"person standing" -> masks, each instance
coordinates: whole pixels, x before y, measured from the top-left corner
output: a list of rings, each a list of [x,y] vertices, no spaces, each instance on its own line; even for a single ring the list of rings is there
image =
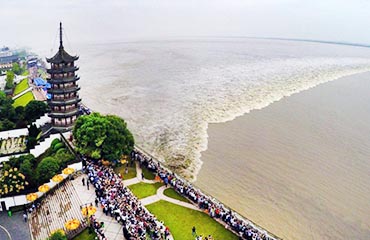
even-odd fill
[[[28,218],[26,213],[23,213],[23,217],[25,222],[27,222],[27,220]]]
[[[89,189],[89,181],[86,181],[87,189],[88,191]]]
[[[82,183],[84,187],[85,185],[85,178],[82,178]]]
[[[196,228],[197,227],[193,226],[192,231],[192,236],[195,237],[196,237],[197,233],[196,235]]]

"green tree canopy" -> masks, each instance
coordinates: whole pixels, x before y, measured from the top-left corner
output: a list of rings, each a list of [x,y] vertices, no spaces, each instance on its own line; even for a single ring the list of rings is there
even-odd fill
[[[0,131],[4,131],[12,129],[14,129],[16,125],[12,122],[7,119],[6,119],[2,121],[0,121]]]
[[[12,71],[16,74],[19,75],[22,73],[22,69],[18,63],[13,63]]]
[[[24,110],[24,114],[25,118],[28,122],[31,122],[42,116],[47,112],[48,108],[48,107],[45,102],[35,100],[31,100],[26,106]]]
[[[73,134],[75,139],[75,145],[80,153],[87,155],[95,159],[103,159],[111,161],[120,159],[123,154],[128,154],[133,150],[134,144],[134,139],[132,133],[127,129],[127,125],[123,119],[117,116],[110,115],[104,116],[98,113],[94,113],[89,115],[79,117],[73,130]]]
[[[11,120],[11,121],[15,119],[15,110],[11,103],[15,102],[10,98],[6,97],[6,94],[2,91],[0,91],[0,120],[7,119]]]
[[[6,89],[10,89],[14,87],[14,81],[15,75],[13,71],[7,71],[6,76],[6,83],[5,87]]]
[[[32,163],[30,159],[26,159],[21,163],[20,168],[20,172],[24,174],[26,177],[26,178],[30,184],[31,187],[36,187],[37,185],[37,184],[34,171],[33,168]]]
[[[59,170],[59,166],[58,162],[55,158],[51,157],[46,157],[38,164],[37,169],[36,168],[39,184],[43,183],[50,179],[55,175],[56,175]]]

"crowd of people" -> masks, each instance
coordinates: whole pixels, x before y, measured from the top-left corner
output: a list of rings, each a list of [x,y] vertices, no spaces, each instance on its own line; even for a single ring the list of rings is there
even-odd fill
[[[105,235],[103,230],[104,224],[103,222],[98,222],[96,217],[93,215],[89,217],[90,223],[90,227],[96,234],[99,240],[107,240],[106,236]]]
[[[87,159],[85,169],[88,176],[88,181],[94,186],[98,205],[103,209],[103,213],[114,218],[123,225],[123,234],[125,239],[129,240],[133,239],[138,240],[145,240],[147,234],[154,240],[166,239],[170,234],[168,228],[165,228],[147,209],[143,207],[139,200],[132,194],[128,188],[124,186],[122,180],[111,168],[103,166],[100,161],[88,160]]]
[[[134,150],[131,154],[131,158],[141,163],[141,166],[146,168],[156,173],[165,184],[170,184],[178,193],[187,198],[196,204],[213,218],[221,220],[225,225],[235,232],[239,234],[240,238],[250,240],[269,240],[274,238],[270,237],[266,232],[257,228],[247,221],[239,216],[219,202],[203,193],[194,187],[192,185],[167,169],[163,168],[160,163],[147,156],[138,150]]]

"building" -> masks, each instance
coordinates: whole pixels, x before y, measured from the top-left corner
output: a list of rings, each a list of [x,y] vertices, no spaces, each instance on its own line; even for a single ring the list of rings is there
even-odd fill
[[[48,99],[48,104],[51,110],[49,116],[51,119],[51,125],[54,130],[65,131],[71,130],[79,114],[79,105],[81,100],[78,93],[80,89],[76,82],[80,79],[76,72],[79,68],[75,65],[75,61],[78,60],[78,56],[72,56],[65,51],[63,46],[62,31],[62,23],[60,23],[60,44],[58,52],[51,58],[46,59],[49,64],[50,62],[50,69],[46,69],[50,76],[47,80],[51,87],[48,91],[50,95],[50,99]]]
[[[7,47],[4,47],[0,49],[0,70],[4,70],[12,68],[13,64],[14,63],[19,61],[20,59],[19,55],[13,52]]]

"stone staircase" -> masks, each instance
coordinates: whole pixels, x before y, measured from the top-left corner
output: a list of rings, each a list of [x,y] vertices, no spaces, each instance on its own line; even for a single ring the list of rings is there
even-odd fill
[[[32,239],[37,240],[43,240],[49,237],[51,233],[58,229],[62,229],[66,232],[68,237],[72,237],[77,234],[85,228],[84,218],[81,212],[80,207],[82,204],[74,187],[70,181],[65,181],[56,189],[47,194],[47,196],[43,198],[39,207],[30,214],[29,219],[29,223],[31,231]],[[80,227],[73,231],[67,231],[64,226],[65,223],[73,218],[78,219],[81,223]]]

